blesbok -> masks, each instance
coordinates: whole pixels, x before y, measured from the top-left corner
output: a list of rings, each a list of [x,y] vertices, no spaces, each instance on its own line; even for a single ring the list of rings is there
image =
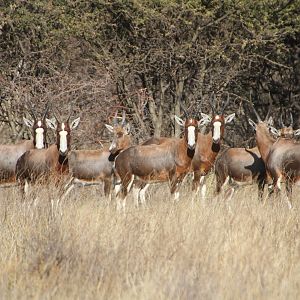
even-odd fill
[[[258,187],[258,195],[259,199],[262,199],[265,184],[267,183],[265,163],[261,157],[258,147],[252,148],[229,148],[224,150],[218,157],[215,164],[216,186],[216,192],[220,193],[228,183],[230,186],[230,198],[232,197],[236,187],[242,185],[257,183]],[[276,138],[282,137],[280,138],[292,139],[295,135],[293,128],[293,118],[290,112],[290,122],[288,126],[283,122],[282,113],[280,116],[280,123],[281,129],[277,130],[276,128],[272,127],[273,123],[273,119],[271,117],[267,120],[267,124],[269,131]]]
[[[191,162],[194,155],[197,141],[198,121],[193,118],[189,118],[185,111],[186,120],[184,121],[175,115],[175,119],[178,124],[184,127],[184,136],[181,138],[172,138],[168,143],[145,145],[139,145],[130,147],[119,154],[115,161],[115,168],[117,175],[120,179],[121,183],[120,189],[117,193],[118,207],[125,209],[126,197],[133,184],[139,188],[140,184],[145,189],[145,183],[169,182],[171,195],[175,196],[176,201],[179,196],[178,189],[180,184],[185,176],[189,172]]]
[[[217,157],[215,165],[216,187],[216,193],[219,194],[228,183],[230,193],[227,199],[231,199],[236,187],[242,185],[246,185],[256,183],[258,184],[258,191],[259,199],[262,198],[267,177],[266,176],[266,170],[264,162],[257,146],[253,148],[228,148],[221,152],[219,156]],[[276,129],[272,127],[273,123],[273,119],[270,117],[267,121],[263,121],[269,129],[275,131]],[[284,136],[290,134],[290,129],[285,127],[280,130],[280,134]]]
[[[201,188],[201,195],[203,199],[205,197],[206,191],[205,177],[211,170],[220,151],[223,137],[224,137],[225,125],[231,122],[235,116],[235,112],[225,117],[224,114],[225,110],[229,103],[229,94],[227,100],[222,106],[218,113],[216,109],[215,97],[214,94],[212,100],[210,103],[212,110],[212,117],[206,114],[201,113],[202,119],[201,125],[210,124],[211,128],[210,132],[206,134],[198,133],[198,139],[194,157],[193,158],[191,166],[191,171],[193,172],[193,176],[192,189],[196,196]]]
[[[192,188],[196,197],[201,187],[201,194],[204,199],[206,193],[205,176],[209,173],[213,166],[217,156],[221,148],[221,143],[224,136],[225,125],[231,122],[235,116],[235,112],[225,117],[224,112],[226,108],[229,103],[229,95],[226,102],[222,106],[218,113],[216,109],[215,96],[213,93],[210,104],[211,106],[213,114],[211,118],[208,114],[201,113],[202,118],[199,123],[199,126],[203,126],[209,124],[211,130],[206,134],[199,132],[197,138],[197,143],[194,156],[193,157],[190,171],[193,172],[193,179]],[[163,144],[169,141],[169,138],[156,138],[154,137],[142,143],[142,145],[159,144]]]
[[[256,131],[256,142],[262,158],[265,164],[268,178],[272,179],[273,190],[277,192],[281,190],[281,183],[285,181],[286,185],[287,199],[289,207],[291,208],[291,204],[290,200],[292,189],[292,184],[300,182],[299,178],[300,174],[300,158],[299,154],[300,148],[300,144],[289,138],[281,137],[277,140],[273,137],[274,135],[278,138],[281,132],[263,122],[253,106],[253,108],[259,123],[257,124],[249,118],[249,122]],[[296,136],[300,135],[300,130],[296,130],[292,135]]]
[[[223,151],[219,156],[216,161],[215,165],[216,187],[216,193],[220,193],[228,183],[230,186],[230,195],[228,196],[229,200],[233,195],[236,185],[249,184],[258,183],[258,188],[259,198],[261,199],[263,194],[264,188],[266,181],[266,170],[265,165],[262,159],[259,151],[257,147],[248,149],[246,148],[229,148]]]
[[[87,185],[104,183],[104,194],[111,197],[111,187],[114,173],[113,169],[114,161],[117,155],[132,144],[130,133],[130,125],[126,121],[125,111],[123,111],[120,124],[117,119],[117,111],[113,120],[113,126],[105,124],[106,128],[113,134],[113,140],[109,149],[91,150],[74,150],[70,152],[69,159],[69,172],[72,177],[68,185],[66,186],[67,190],[64,195],[64,198],[75,186],[75,184]]]
[[[300,185],[300,143],[290,138],[280,137],[272,146],[265,161],[266,167],[269,175],[272,179],[274,192],[278,193],[281,189],[281,183],[285,183],[287,201],[290,209],[292,206],[291,200],[292,194],[292,189],[294,184]],[[293,136],[295,137],[300,135],[300,129],[293,131]],[[280,134],[275,130],[274,134],[278,136]],[[292,123],[289,127],[292,128]]]
[[[48,149],[33,149],[26,152],[18,159],[16,167],[16,173],[17,179],[26,193],[28,181],[35,181],[43,176],[48,177],[51,175],[60,175],[68,173],[68,154],[70,150],[71,136],[71,131],[77,127],[81,118],[77,118],[69,124],[70,114],[65,123],[61,121],[56,115],[54,119],[45,119],[48,127],[56,131],[56,144],[52,144]]]
[[[24,124],[32,129],[33,140],[25,140],[21,141],[16,144],[4,144],[0,145],[0,184],[11,183],[15,182],[15,172],[17,160],[22,156],[22,154],[31,149],[42,149],[46,147],[46,135],[47,127],[45,121],[49,106],[47,104],[44,112],[42,118],[37,118],[35,112],[33,108],[30,109],[30,113],[33,119],[33,121],[23,117]]]

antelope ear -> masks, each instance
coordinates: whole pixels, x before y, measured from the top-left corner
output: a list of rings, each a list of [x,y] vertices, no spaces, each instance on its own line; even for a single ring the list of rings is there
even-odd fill
[[[296,136],[300,135],[300,129],[298,129],[294,131],[294,136]]]
[[[257,126],[255,122],[249,118],[248,121],[250,125],[251,125],[254,130],[256,130],[256,126]]]
[[[201,113],[201,117],[202,117],[200,121],[198,122],[198,126],[203,126],[211,122],[211,117],[208,115],[204,113]]]
[[[72,121],[70,128],[72,130],[76,128],[78,127],[76,126],[78,126],[80,121],[80,117],[76,118],[76,119]]]
[[[269,126],[269,129],[272,134],[277,138],[280,136],[280,132],[275,128],[271,126]]]
[[[114,127],[110,125],[106,124],[104,124],[106,128],[107,128],[109,132],[113,133],[114,131]]]
[[[54,130],[56,130],[56,126],[57,126],[55,118],[50,119],[46,118],[46,123],[48,127]]]
[[[225,118],[225,124],[229,123],[234,119],[235,115],[235,113],[233,113],[229,115]]]
[[[175,120],[180,126],[184,126],[185,122],[179,117],[175,115],[174,114]]]
[[[270,116],[267,121],[267,124],[271,126],[275,125],[274,124],[274,121],[272,116]]]
[[[31,128],[31,126],[32,128],[34,124],[32,120],[26,119],[28,118],[23,117],[23,120],[26,126]]]
[[[123,128],[125,129],[127,135],[128,134],[130,133],[130,128],[131,130],[130,125],[128,122]]]

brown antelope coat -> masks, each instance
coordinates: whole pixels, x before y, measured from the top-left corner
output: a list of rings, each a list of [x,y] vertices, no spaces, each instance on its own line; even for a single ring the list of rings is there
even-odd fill
[[[33,181],[43,177],[47,178],[51,175],[56,175],[59,180],[59,175],[66,174],[68,173],[68,153],[70,149],[71,135],[71,130],[75,129],[79,124],[80,118],[75,119],[69,126],[69,117],[67,122],[60,122],[57,118],[57,123],[53,120],[46,119],[48,126],[56,131],[57,142],[46,149],[34,149],[26,152],[18,159],[16,167],[16,173],[18,181],[23,185],[27,181]]]
[[[16,144],[6,144],[0,145],[0,183],[10,183],[15,182],[16,178],[15,174],[16,166],[18,159],[28,150],[36,148],[41,149],[47,147],[46,137],[46,133],[47,127],[45,121],[46,116],[48,111],[48,104],[47,104],[43,115],[41,119],[37,118],[35,113],[32,109],[31,114],[33,118],[33,121],[23,117],[23,120],[26,126],[32,129],[33,140],[25,140],[21,141]]]
[[[116,159],[115,164],[116,171],[121,180],[121,198],[125,200],[122,205],[124,209],[126,197],[132,183],[136,184],[154,182],[162,182],[169,181],[171,185],[170,188],[171,194],[175,193],[179,185],[186,174],[189,170],[192,159],[195,152],[195,148],[197,140],[198,122],[194,119],[188,119],[184,122],[178,118],[185,129],[184,137],[180,139],[174,138],[165,143],[157,145],[140,145],[130,147],[119,154]]]
[[[113,166],[115,159],[120,152],[127,148],[132,144],[131,137],[129,134],[130,129],[129,125],[125,120],[125,112],[123,112],[122,120],[120,124],[117,121],[117,117],[114,118],[114,126],[112,126],[105,124],[109,131],[113,133],[113,140],[110,149],[92,150],[81,150],[71,151],[69,157],[69,162],[70,174],[75,179],[71,182],[84,184],[99,184],[102,180],[104,183],[104,192],[106,196],[111,194],[111,190],[112,178],[114,174]]]

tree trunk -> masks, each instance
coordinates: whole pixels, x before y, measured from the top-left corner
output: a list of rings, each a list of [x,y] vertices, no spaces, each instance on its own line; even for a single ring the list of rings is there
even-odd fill
[[[182,99],[184,84],[184,78],[182,77],[180,77],[178,81],[175,81],[176,90],[175,99],[175,115],[180,116],[182,115],[180,104],[181,102],[182,104]],[[182,130],[179,125],[175,121],[175,131],[174,133],[175,137],[180,137]]]

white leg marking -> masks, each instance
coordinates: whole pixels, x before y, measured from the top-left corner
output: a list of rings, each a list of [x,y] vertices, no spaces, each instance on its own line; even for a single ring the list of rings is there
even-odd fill
[[[139,205],[139,201],[140,197],[139,198],[140,192],[140,188],[138,187],[133,187],[133,193],[136,207],[140,206]]]
[[[126,204],[127,196],[123,199],[122,204],[122,208],[124,214],[126,210]]]
[[[288,198],[287,199],[288,208],[291,209],[292,209],[292,204]]]
[[[206,187],[205,180],[205,176],[201,176],[200,178],[201,194],[202,199],[204,199],[206,194]]]
[[[117,198],[121,190],[122,185],[120,184],[116,184],[114,188],[115,194]]]
[[[204,184],[203,183],[205,179],[205,176],[201,176],[200,179],[200,184]]]
[[[134,175],[132,175],[131,181],[129,183],[127,188],[127,192],[129,193],[132,187],[134,180]]]
[[[224,188],[229,182],[230,178],[228,175],[227,177],[224,183],[223,182],[222,188]]]
[[[29,184],[27,180],[25,180],[24,191],[25,195],[27,195],[29,191]]]
[[[232,186],[230,189],[230,191],[229,195],[227,199],[229,202],[232,198],[234,194],[235,190]]]
[[[151,184],[146,184],[146,185],[140,192],[140,199],[142,204],[145,204],[146,202],[145,194],[150,185]]]
[[[201,195],[202,199],[205,199],[207,188],[206,184],[203,184],[201,188]]]
[[[176,203],[179,199],[180,194],[179,193],[177,190],[174,194],[174,200]]]
[[[276,184],[279,191],[280,190],[281,192],[281,184],[282,176],[280,175],[278,179]]]

